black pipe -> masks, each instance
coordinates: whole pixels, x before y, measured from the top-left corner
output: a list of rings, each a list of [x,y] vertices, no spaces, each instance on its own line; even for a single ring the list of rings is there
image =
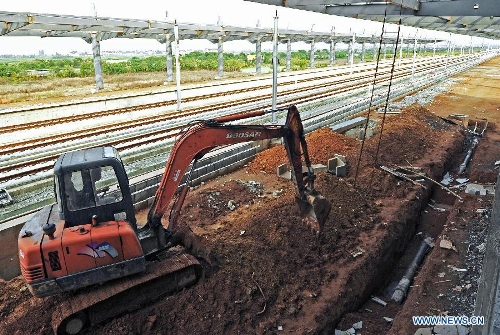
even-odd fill
[[[424,258],[427,252],[433,245],[432,238],[428,237],[423,240],[412,262],[406,271],[405,274],[398,284],[391,298],[394,302],[402,303],[408,289],[417,269]]]

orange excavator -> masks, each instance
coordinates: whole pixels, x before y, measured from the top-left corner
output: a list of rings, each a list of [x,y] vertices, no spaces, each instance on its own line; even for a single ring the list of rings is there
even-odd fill
[[[194,284],[203,276],[203,259],[210,263],[212,259],[203,247],[203,239],[177,222],[190,182],[189,166],[194,167],[197,160],[217,146],[264,139],[283,138],[296,190],[296,197],[302,217],[319,233],[331,209],[330,203],[314,189],[314,173],[311,167],[299,112],[295,106],[290,106],[284,125],[232,125],[227,122],[263,115],[267,112],[240,113],[199,122],[183,133],[175,142],[144,226],[137,225],[132,198],[127,176],[118,152],[113,147],[98,147],[66,153],[60,156],[54,165],[56,204],[45,207],[31,218],[20,231],[18,242],[21,271],[33,295],[40,297],[64,295],[52,316],[52,327],[56,333],[76,334],[87,327],[138,307],[156,298]],[[161,221],[169,207],[171,212],[167,220]]]

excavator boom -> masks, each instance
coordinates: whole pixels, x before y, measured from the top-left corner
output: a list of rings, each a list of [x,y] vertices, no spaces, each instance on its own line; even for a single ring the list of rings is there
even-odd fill
[[[224,123],[254,116],[262,115],[266,112],[260,112],[236,114],[202,122],[192,127],[182,134],[173,147],[153,203],[148,216],[148,226],[157,227],[161,225],[160,221],[180,185],[191,162],[195,162],[212,149],[219,146],[264,139],[283,138],[291,169],[292,179],[296,188],[296,195],[301,213],[316,232],[320,233],[332,205],[314,189],[314,176],[309,157],[302,123],[299,112],[295,106],[289,106],[285,125],[233,125]],[[178,217],[188,188],[187,182],[181,188],[180,195],[171,212],[168,229],[175,231]],[[303,165],[307,166],[307,173],[303,174]]]

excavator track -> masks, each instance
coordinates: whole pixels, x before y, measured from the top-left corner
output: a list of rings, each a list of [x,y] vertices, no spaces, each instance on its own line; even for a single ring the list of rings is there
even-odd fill
[[[86,288],[74,293],[66,293],[62,302],[52,314],[52,326],[55,334],[77,334],[87,328],[124,313],[139,309],[145,304],[149,304],[160,297],[170,294],[197,283],[204,273],[203,267],[195,257],[182,251],[178,251],[173,254],[170,250],[167,255],[163,255],[165,259],[149,262],[144,272],[119,279],[97,286]]]

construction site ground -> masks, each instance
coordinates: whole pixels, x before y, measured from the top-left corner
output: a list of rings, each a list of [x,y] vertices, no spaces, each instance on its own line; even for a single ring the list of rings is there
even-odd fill
[[[335,329],[347,330],[362,320],[362,328],[356,334],[414,334],[419,327],[413,325],[411,315],[473,315],[475,299],[482,261],[482,244],[486,237],[493,199],[493,195],[467,194],[464,190],[467,184],[495,185],[498,172],[495,162],[500,160],[500,58],[496,58],[457,76],[457,83],[426,106],[413,105],[394,115],[370,114],[380,120],[377,134],[364,142],[338,134],[326,127],[306,136],[313,164],[324,164],[336,154],[346,155],[349,175],[341,178],[326,172],[318,173],[315,186],[332,204],[332,210],[321,235],[317,236],[304,225],[294,198],[294,187],[291,182],[276,176],[277,165],[287,162],[284,149],[279,145],[261,153],[244,168],[196,187],[188,195],[179,221],[203,237],[216,262],[206,268],[206,275],[198,284],[168,297],[161,297],[139,310],[130,312],[89,330],[90,334],[335,334]],[[0,281],[0,334],[52,334],[50,318],[59,297],[33,298],[21,276],[8,281]],[[401,279],[423,239],[431,236],[436,244],[427,254],[402,305],[390,300],[390,288]],[[477,131],[489,123],[464,174],[456,173],[470,145],[471,135],[466,131],[467,123],[453,118],[454,124],[442,119],[452,114],[469,115],[468,127]],[[399,178],[383,170],[378,166],[412,168],[411,181]],[[447,171],[455,179],[444,189],[433,181],[441,182]],[[373,295],[388,303],[385,307],[371,300]],[[456,178],[468,178],[463,184],[457,183]],[[227,203],[235,204],[233,211]]]

